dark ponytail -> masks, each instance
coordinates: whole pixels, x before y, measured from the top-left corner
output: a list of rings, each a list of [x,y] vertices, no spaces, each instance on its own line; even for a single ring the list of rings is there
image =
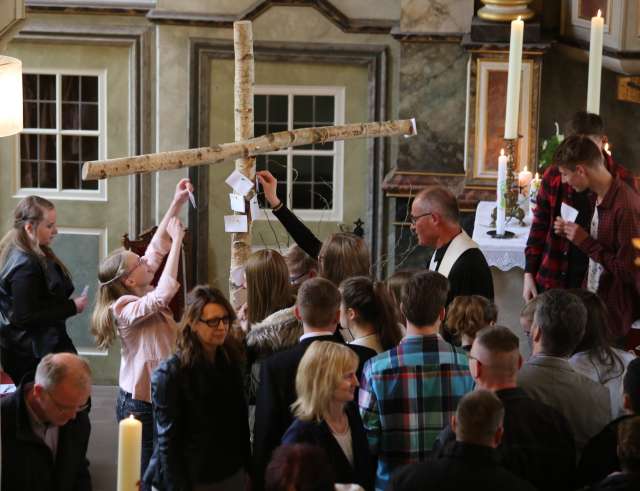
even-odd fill
[[[373,325],[380,339],[384,351],[396,347],[402,338],[402,334],[399,325],[394,302],[384,282],[374,282],[364,275],[346,279],[341,283],[340,288],[342,295],[342,301],[346,308],[352,308],[356,313],[356,322],[368,323]]]

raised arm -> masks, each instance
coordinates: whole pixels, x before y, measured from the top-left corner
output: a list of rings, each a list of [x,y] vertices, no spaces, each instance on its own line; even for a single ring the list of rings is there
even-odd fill
[[[167,226],[170,219],[177,216],[181,211],[183,206],[188,199],[189,191],[193,192],[193,187],[189,179],[184,179],[180,180],[176,186],[174,197],[170,205],[159,225],[155,235],[162,239],[166,240],[170,238],[167,232]]]
[[[322,243],[308,227],[295,216],[277,196],[277,179],[268,171],[260,171],[256,173],[258,179],[264,190],[265,197],[269,203],[275,215],[285,228],[287,232],[300,247],[312,258],[317,259],[322,245]]]

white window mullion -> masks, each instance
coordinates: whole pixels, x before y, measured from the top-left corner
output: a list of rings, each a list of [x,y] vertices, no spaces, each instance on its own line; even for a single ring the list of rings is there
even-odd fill
[[[287,181],[286,185],[287,193],[287,198],[286,202],[289,209],[293,209],[293,199],[292,195],[293,189],[293,156],[292,147],[287,147]],[[287,127],[288,131],[293,129],[293,94],[288,94],[288,106]]]
[[[61,74],[56,74],[56,190],[61,192],[63,188],[62,183],[62,139],[61,135],[62,125],[61,118],[62,120]]]

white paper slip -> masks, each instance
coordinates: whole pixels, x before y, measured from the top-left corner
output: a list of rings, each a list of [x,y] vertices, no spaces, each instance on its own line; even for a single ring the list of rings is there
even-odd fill
[[[81,296],[87,296],[89,289],[89,285],[85,285],[82,291]]]
[[[563,202],[561,205],[561,217],[566,221],[571,222],[575,222],[576,219],[578,215],[578,210],[567,204]]]
[[[258,200],[256,196],[254,196],[250,201],[250,206],[251,216],[254,221],[259,216],[260,210]]]
[[[194,209],[197,208],[196,205],[195,198],[192,192],[190,190],[188,193],[189,199],[191,204]]]
[[[245,270],[243,266],[239,266],[231,270],[230,275],[231,280],[234,285],[239,286],[243,286],[245,282]]]
[[[244,196],[234,193],[229,193],[230,202],[230,206],[232,210],[237,212],[244,213],[245,211],[245,201]]]
[[[226,232],[248,232],[248,223],[246,215],[230,215],[224,216],[225,228]]]
[[[242,174],[236,170],[224,181],[233,188],[234,192],[243,196],[249,192],[253,187],[253,182]]]

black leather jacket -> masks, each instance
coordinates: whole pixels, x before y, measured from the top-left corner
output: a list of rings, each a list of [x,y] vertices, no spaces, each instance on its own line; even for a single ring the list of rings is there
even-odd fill
[[[144,477],[144,481],[161,491],[192,490],[196,485],[215,483],[232,476],[242,468],[249,469],[250,461],[250,445],[247,404],[245,399],[241,369],[219,347],[215,363],[197,362],[192,367],[182,367],[177,355],[168,358],[157,368],[152,377],[152,398],[154,409],[154,421],[157,432],[157,444]]]
[[[75,303],[69,298],[74,288],[70,279],[55,262],[49,259],[41,260],[36,256],[15,248],[9,254],[5,263],[0,271],[0,346],[26,357],[30,356],[39,359],[51,352],[66,351],[76,352],[66,332],[65,319],[77,313]]]

